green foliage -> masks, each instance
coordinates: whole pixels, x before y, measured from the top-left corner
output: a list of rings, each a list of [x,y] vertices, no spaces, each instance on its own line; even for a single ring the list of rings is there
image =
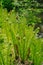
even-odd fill
[[[13,8],[13,3],[12,5],[13,0],[2,0],[2,4],[5,9],[6,7],[8,11],[12,10]]]
[[[33,25],[37,23],[41,23],[41,18],[40,18],[36,15],[41,11],[38,9],[35,10],[30,8],[30,11],[28,8],[28,10],[25,14],[24,12],[24,16],[25,16],[27,20],[27,24],[29,25]],[[37,10],[37,11],[36,12],[36,10]],[[27,14],[27,12],[28,12],[28,13]]]
[[[33,26],[29,26],[28,28],[27,24],[27,20],[24,15],[23,17],[21,16],[20,18],[19,16],[17,17],[16,13],[13,9],[11,13],[10,11],[9,13],[5,10],[1,8],[0,9],[0,23],[1,31],[0,38],[3,42],[3,44],[0,44],[0,64],[3,65],[14,65],[14,60],[16,60],[17,55],[21,61],[25,62],[25,60],[29,61],[29,60],[33,62],[34,64],[35,65],[41,65],[43,60],[43,45],[42,47],[43,43],[43,38],[41,39],[39,39],[36,35],[38,31],[38,29],[37,29],[34,31],[33,32],[34,28],[34,24]],[[30,18],[32,17],[31,15]],[[4,42],[3,40],[4,38]],[[33,20],[34,22],[34,19]]]
[[[42,61],[41,58],[42,60],[41,52],[42,54],[41,49],[41,44],[43,43],[41,39],[32,38],[31,45],[31,51],[30,55],[32,60],[33,60],[34,65],[41,65]]]

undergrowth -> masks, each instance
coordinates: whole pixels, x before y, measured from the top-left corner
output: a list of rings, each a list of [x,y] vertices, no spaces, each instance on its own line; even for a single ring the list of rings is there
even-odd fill
[[[34,32],[34,25],[30,26],[27,26],[27,19],[23,16],[22,18],[22,16],[17,19],[16,12],[13,10],[10,12],[9,13],[5,10],[1,8],[0,9],[0,65],[14,65],[14,64],[18,59],[18,63],[19,61],[24,64],[25,64],[25,61],[28,61],[28,65],[30,64],[33,65],[31,64],[38,65],[42,65],[43,61],[43,38],[41,39],[36,36],[38,31],[40,30],[36,29]]]

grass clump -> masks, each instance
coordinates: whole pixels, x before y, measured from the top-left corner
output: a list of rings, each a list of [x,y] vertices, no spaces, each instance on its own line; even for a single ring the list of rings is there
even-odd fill
[[[24,16],[22,17],[23,16],[19,17],[18,18],[17,20],[16,16],[17,18],[16,13],[13,9],[11,12],[8,13],[6,10],[1,9],[0,12],[0,22],[1,20],[0,24],[2,21],[2,26],[1,24],[2,28],[1,30],[2,32],[1,31],[2,37],[3,38],[4,38],[4,42],[1,38],[1,36],[0,39],[3,41],[1,42],[0,40],[0,43],[2,43],[3,42],[4,43],[0,45],[0,61],[1,65],[15,65],[13,64],[17,65],[15,64],[19,65],[23,64],[22,65],[24,64],[25,65],[33,65],[31,64],[37,65],[41,65],[42,61],[43,63],[43,57],[42,59],[43,55],[43,51],[42,48],[43,50],[42,44],[43,46],[43,38],[41,39],[36,36],[36,34],[37,34],[39,30],[37,28],[34,32],[34,25],[30,26],[32,25],[28,26],[27,25],[27,20]],[[3,60],[4,59],[6,60]]]

